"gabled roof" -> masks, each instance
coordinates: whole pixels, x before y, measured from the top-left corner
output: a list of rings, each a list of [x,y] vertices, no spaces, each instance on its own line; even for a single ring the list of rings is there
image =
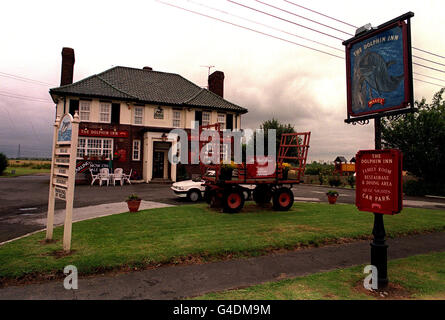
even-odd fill
[[[63,96],[67,95],[114,99],[143,103],[147,103],[195,107],[206,107],[214,109],[246,113],[247,109],[239,106],[228,101],[208,90],[200,87],[188,80],[177,74],[118,66],[68,85],[50,89],[50,93],[55,101],[55,95],[59,95]]]
[[[334,161],[335,162],[342,162],[347,163],[347,161],[345,157],[343,156],[337,156]]]

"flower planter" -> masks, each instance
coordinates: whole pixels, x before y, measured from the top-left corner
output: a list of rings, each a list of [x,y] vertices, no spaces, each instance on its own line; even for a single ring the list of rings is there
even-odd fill
[[[130,212],[137,212],[140,206],[141,201],[140,199],[138,200],[127,200],[127,202],[128,208]]]
[[[328,195],[328,198],[329,204],[335,204],[337,200],[337,197],[339,196],[334,196]]]

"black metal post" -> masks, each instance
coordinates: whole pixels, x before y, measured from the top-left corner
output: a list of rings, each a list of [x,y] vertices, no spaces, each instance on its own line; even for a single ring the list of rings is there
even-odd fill
[[[378,274],[378,289],[386,287],[388,283],[387,270],[387,250],[388,246],[385,242],[385,238],[386,234],[384,226],[383,214],[378,213],[374,213],[374,224],[372,233],[374,237],[373,242],[369,245],[371,245],[371,264],[377,268]],[[375,128],[375,149],[378,150],[382,149],[381,142],[381,117],[377,116],[374,120]]]

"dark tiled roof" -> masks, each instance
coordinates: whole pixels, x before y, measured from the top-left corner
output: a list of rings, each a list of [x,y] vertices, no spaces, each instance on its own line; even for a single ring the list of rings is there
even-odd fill
[[[190,81],[177,74],[153,71],[117,66],[96,75],[91,76],[75,83],[51,89],[50,90],[50,95],[71,95],[115,99],[119,99],[136,102],[173,105],[195,107],[208,107],[214,109],[246,113],[247,109],[234,104],[209,91],[209,90],[201,88]]]
[[[343,162],[347,163],[347,161],[345,157],[343,156],[337,156],[334,161],[335,162]]]

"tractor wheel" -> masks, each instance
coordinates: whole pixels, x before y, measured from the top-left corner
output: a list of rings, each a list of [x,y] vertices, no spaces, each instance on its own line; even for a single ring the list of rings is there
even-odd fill
[[[243,207],[245,201],[243,192],[239,190],[235,189],[231,189],[231,190],[226,191],[223,197],[223,206],[224,212],[229,213],[236,213],[240,211]]]
[[[220,193],[215,191],[211,191],[210,196],[210,202],[209,204],[210,208],[220,208],[221,206],[221,202]]]
[[[274,210],[279,211],[288,211],[292,206],[294,202],[294,196],[292,191],[288,188],[282,187],[275,191],[273,198],[273,206]]]
[[[272,197],[272,195],[270,189],[267,185],[259,185],[254,189],[253,194],[253,200],[258,204],[265,204],[269,203]]]

